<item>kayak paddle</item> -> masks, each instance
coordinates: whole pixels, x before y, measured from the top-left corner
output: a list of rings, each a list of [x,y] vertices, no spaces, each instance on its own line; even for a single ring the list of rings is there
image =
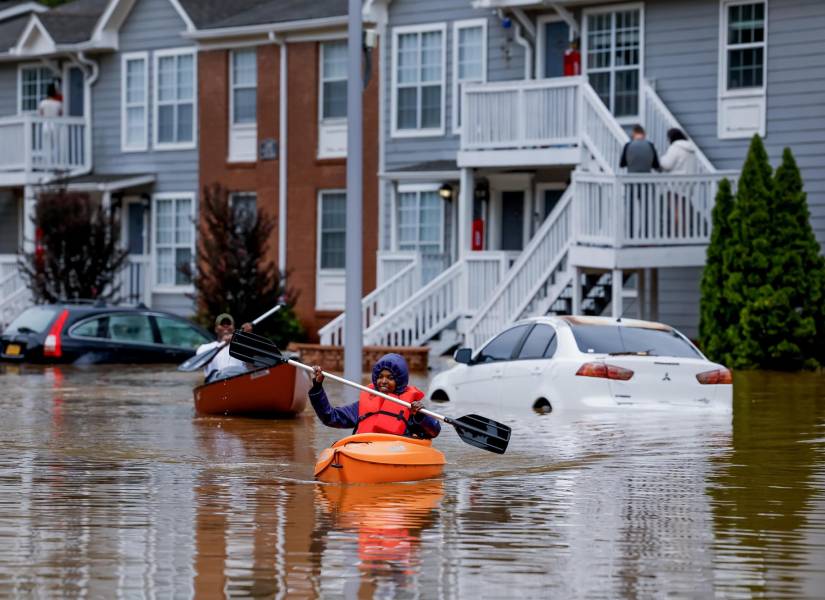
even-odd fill
[[[511,434],[511,427],[479,415],[471,414],[454,419],[450,417],[443,416],[426,409],[421,409],[420,412],[453,426],[461,439],[466,443],[497,454],[503,454],[506,450]],[[313,374],[312,367],[283,356],[275,344],[263,336],[236,330],[233,335],[229,350],[230,355],[242,361],[260,366],[274,366],[285,363]],[[411,404],[399,399],[327,372],[322,372],[324,377],[380,397],[409,408]]]
[[[189,372],[194,372],[208,365],[227,344],[227,342],[222,342],[217,346],[207,351],[200,354],[196,354],[185,361],[178,366],[178,371]],[[252,321],[252,325],[256,325],[282,308],[283,304],[280,303],[259,317]]]

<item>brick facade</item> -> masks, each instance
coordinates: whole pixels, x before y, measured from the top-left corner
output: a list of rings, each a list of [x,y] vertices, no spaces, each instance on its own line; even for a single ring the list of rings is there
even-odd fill
[[[317,159],[318,128],[319,42],[301,42],[288,45],[287,247],[288,285],[299,293],[297,313],[307,330],[311,340],[317,340],[317,330],[339,313],[316,310],[317,220],[317,201],[319,190],[346,189],[346,159]],[[277,265],[279,159],[246,163],[229,163],[229,50],[210,50],[199,52],[200,187],[218,182],[233,192],[256,191],[258,205],[277,219],[270,246],[271,260]],[[374,65],[371,79],[364,94],[364,124],[363,239],[364,273],[363,289],[365,293],[374,289],[378,232],[377,172],[378,158],[378,70]],[[280,48],[273,44],[257,46],[258,79],[257,96],[258,140],[270,138],[280,141],[279,114]],[[374,56],[373,65],[379,60]]]

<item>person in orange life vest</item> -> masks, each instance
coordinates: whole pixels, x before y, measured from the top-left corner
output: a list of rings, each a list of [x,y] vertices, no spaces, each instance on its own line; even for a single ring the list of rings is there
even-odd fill
[[[341,407],[331,407],[322,385],[324,378],[320,366],[314,366],[313,385],[309,392],[309,399],[320,420],[327,426],[339,428],[353,428],[354,433],[384,433],[429,439],[436,437],[440,432],[440,423],[435,419],[419,412],[423,407],[424,392],[409,384],[409,370],[406,362],[402,356],[390,353],[380,358],[373,367],[371,388],[383,393],[394,396],[411,404],[411,409],[362,391],[357,402]]]
[[[576,76],[581,75],[581,57],[579,49],[580,43],[579,39],[577,38],[570,42],[569,48],[565,51],[563,61],[563,72],[564,76]]]

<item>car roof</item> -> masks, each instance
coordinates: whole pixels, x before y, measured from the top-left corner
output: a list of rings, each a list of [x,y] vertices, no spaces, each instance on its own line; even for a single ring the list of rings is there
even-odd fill
[[[517,324],[543,323],[555,326],[588,325],[597,326],[611,326],[630,327],[661,330],[662,331],[672,331],[672,327],[662,323],[651,321],[624,318],[618,319],[610,317],[579,315],[563,315],[561,316],[543,316],[526,318],[519,321]]]

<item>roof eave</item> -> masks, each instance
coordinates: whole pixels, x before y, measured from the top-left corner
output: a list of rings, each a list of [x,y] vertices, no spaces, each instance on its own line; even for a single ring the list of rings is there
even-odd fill
[[[271,23],[210,29],[203,29],[184,32],[181,37],[196,40],[210,40],[223,38],[240,37],[259,34],[278,33],[286,33],[298,31],[342,26],[347,24],[347,15],[328,17]]]

